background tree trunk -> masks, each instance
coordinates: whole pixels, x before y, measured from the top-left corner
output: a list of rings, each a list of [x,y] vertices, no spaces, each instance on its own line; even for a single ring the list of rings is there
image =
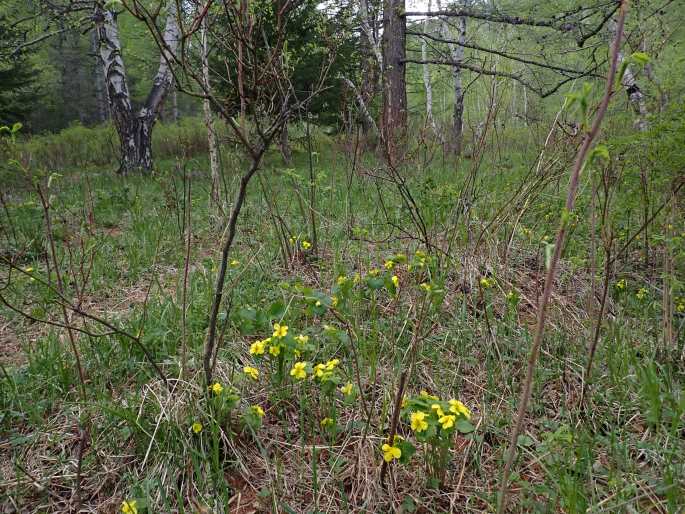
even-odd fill
[[[210,162],[211,184],[210,201],[213,205],[218,206],[220,202],[220,198],[219,194],[220,188],[219,164],[216,133],[211,109],[210,100],[207,98],[203,98],[203,108],[204,120],[207,131],[208,147]],[[207,29],[207,19],[206,15],[202,20],[200,32],[201,39],[202,77],[203,85],[207,93],[211,92],[211,84],[209,71],[208,54]]]
[[[464,102],[464,95],[461,77],[461,69],[459,65],[454,65],[452,69],[454,98],[453,107],[452,125],[447,150],[457,155],[461,155],[463,148],[463,124]],[[451,60],[456,63],[463,63],[464,55],[464,47],[466,32],[466,17],[458,17],[458,27],[459,33],[457,37],[458,44],[452,43],[448,43],[448,49],[450,53]],[[440,26],[443,39],[449,40],[453,40],[450,33],[450,29],[446,19],[442,18],[440,21]],[[440,0],[437,0],[438,10],[442,10]]]
[[[138,112],[134,113],[129,92],[119,36],[116,15],[98,2],[95,6],[94,18],[100,56],[105,70],[105,78],[110,107],[116,129],[120,139],[121,159],[119,172],[124,174],[136,170],[148,171],[152,169],[152,161],[151,140],[152,130],[164,100],[170,89],[173,79],[170,66],[178,44],[179,30],[176,15],[176,5],[173,1],[169,3],[163,38],[166,47],[161,53],[159,67],[149,94],[143,106]]]
[[[407,126],[407,103],[405,70],[406,22],[403,16],[405,9],[405,0],[385,0],[383,16],[383,97],[383,117],[382,130],[386,145],[388,158],[393,165],[400,157],[400,151]]]
[[[637,83],[630,64],[628,64],[621,79],[621,83],[628,97],[628,99],[637,117],[635,121],[635,127],[640,131],[646,130],[648,125],[646,120],[647,112],[644,95]],[[609,31],[612,38],[615,38],[616,28],[616,22],[613,18],[609,23]],[[619,51],[618,58],[619,70],[624,60],[624,55],[622,51]]]

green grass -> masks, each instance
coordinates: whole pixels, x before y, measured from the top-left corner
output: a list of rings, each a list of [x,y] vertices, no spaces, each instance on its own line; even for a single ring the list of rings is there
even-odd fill
[[[415,251],[424,249],[409,211],[373,154],[364,154],[354,170],[339,141],[318,134],[315,159],[318,252],[301,250],[302,240],[312,241],[308,218],[309,186],[307,156],[299,147],[288,171],[273,150],[249,190],[226,287],[221,327],[224,331],[215,377],[225,388],[220,396],[205,393],[201,361],[220,247],[223,219],[210,207],[207,163],[203,155],[181,162],[160,159],[154,176],[120,178],[104,167],[62,169],[51,188],[53,231],[69,295],[80,298],[84,309],[139,337],[168,376],[178,377],[184,331],[188,348],[189,373],[168,392],[138,347],[122,335],[79,336],[77,342],[88,381],[86,400],[79,398],[79,378],[65,331],[29,321],[3,307],[0,314],[6,337],[20,341],[23,351],[4,364],[0,385],[0,502],[34,512],[54,511],[74,502],[77,489],[84,510],[114,511],[123,500],[136,499],[140,512],[221,511],[224,507],[284,512],[492,511],[509,429],[515,410],[544,271],[547,241],[556,231],[572,149],[568,144],[551,147],[536,176],[541,181],[528,197],[512,197],[519,186],[529,184],[537,150],[518,144],[516,131],[503,135],[501,152],[493,141],[480,167],[469,159],[456,164],[430,152],[417,152],[404,172],[434,244],[442,249],[419,268]],[[587,310],[590,184],[586,177],[579,210],[564,259],[513,479],[512,509],[528,512],[682,512],[685,469],[682,314],[675,315],[676,346],[664,348],[661,317],[662,257],[668,243],[675,251],[675,297],[682,297],[682,249],[674,239],[685,230],[681,216],[661,214],[650,228],[652,260],[644,267],[640,237],[615,268],[586,410],[580,412],[579,399],[593,323]],[[419,450],[408,463],[393,462],[384,488],[377,479],[395,391],[416,333],[422,334],[407,395],[425,390],[443,399],[458,398],[472,410],[474,431],[454,436],[443,485],[430,482],[425,465],[425,451],[403,415],[399,432]],[[40,203],[17,172],[3,170],[8,213],[3,214],[3,254],[23,268],[32,267],[35,280],[14,271],[2,296],[35,318],[60,320],[46,265],[45,227]],[[626,155],[609,222],[623,242],[642,224],[637,160],[648,158],[661,168],[652,178],[653,206],[682,157],[666,143],[679,129],[665,123],[648,140],[609,140],[612,155]],[[311,339],[301,358],[311,362],[341,361],[331,384],[290,377],[294,354],[258,359],[248,353],[251,342],[271,335],[272,323],[280,321]],[[185,330],[183,325],[184,213],[191,208],[191,238]],[[225,152],[226,202],[230,202],[244,159]],[[290,260],[283,258],[277,240],[283,232],[295,239]],[[410,261],[386,272],[383,262],[401,252]],[[108,330],[75,316],[77,325],[100,335]],[[192,206],[184,205],[184,167],[190,179]],[[242,371],[247,364],[260,368],[259,381],[250,380]],[[356,394],[346,398],[336,388],[350,381]],[[352,283],[357,273],[361,280],[347,289],[336,283],[341,274]],[[472,193],[465,196],[461,187],[470,173],[474,178]],[[266,410],[264,419],[249,415],[252,404]],[[424,282],[439,290],[427,303]],[[479,288],[480,277],[495,278],[491,287]],[[401,287],[395,293],[389,279],[396,273]],[[321,428],[325,416],[335,420],[334,428]],[[87,445],[80,451],[81,430],[87,430]],[[335,295],[340,319],[329,311]],[[196,420],[204,426],[198,435],[190,429]],[[641,286],[648,290],[644,300],[635,296]],[[626,278],[626,289],[614,287],[619,278]],[[358,372],[368,417],[358,391]]]

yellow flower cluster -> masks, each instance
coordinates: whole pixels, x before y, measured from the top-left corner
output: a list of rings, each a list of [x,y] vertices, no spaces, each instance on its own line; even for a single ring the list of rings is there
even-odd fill
[[[336,368],[340,362],[340,360],[336,358],[325,363],[321,363],[314,366],[313,370],[314,376],[322,382],[328,380],[332,375]]]
[[[403,401],[403,408],[407,407],[417,409],[409,412],[410,424],[411,428],[415,433],[420,434],[428,430],[431,423],[436,423],[442,430],[446,431],[452,429],[455,425],[458,419],[463,416],[467,420],[471,418],[471,411],[460,401],[455,399],[451,399],[445,403],[435,396],[430,394],[425,391],[422,391],[417,399]]]
[[[305,360],[300,362],[295,362],[290,372],[291,376],[298,380],[303,380],[307,378],[307,373],[306,368],[308,363]]]
[[[253,367],[247,366],[243,367],[243,372],[250,378],[254,380],[257,380],[259,376],[259,370]]]

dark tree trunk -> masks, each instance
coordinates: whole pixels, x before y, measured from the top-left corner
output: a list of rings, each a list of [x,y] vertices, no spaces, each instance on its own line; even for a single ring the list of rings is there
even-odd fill
[[[118,129],[121,146],[121,154],[120,173],[126,173],[136,170],[150,171],[153,165],[152,156],[152,127],[154,123],[154,117],[147,116],[127,119],[123,127]]]
[[[405,0],[384,0],[382,49],[383,53],[383,116],[382,131],[385,141],[389,160],[392,165],[401,157],[402,142],[406,133],[407,119],[407,102],[405,72],[405,63],[406,23],[403,14],[405,10]]]

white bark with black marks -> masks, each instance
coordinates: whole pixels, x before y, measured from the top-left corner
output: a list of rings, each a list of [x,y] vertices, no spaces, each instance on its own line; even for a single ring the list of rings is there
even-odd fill
[[[132,106],[122,54],[117,22],[115,13],[103,7],[100,2],[96,2],[93,16],[100,57],[104,66],[105,79],[111,114],[120,140],[121,153],[120,172],[124,174],[136,170],[152,170],[151,136],[153,127],[165,98],[169,91],[173,80],[171,67],[178,44],[180,34],[177,19],[176,4],[170,1],[163,36],[165,47],[161,54],[159,67],[149,94],[142,108],[135,113]]]

